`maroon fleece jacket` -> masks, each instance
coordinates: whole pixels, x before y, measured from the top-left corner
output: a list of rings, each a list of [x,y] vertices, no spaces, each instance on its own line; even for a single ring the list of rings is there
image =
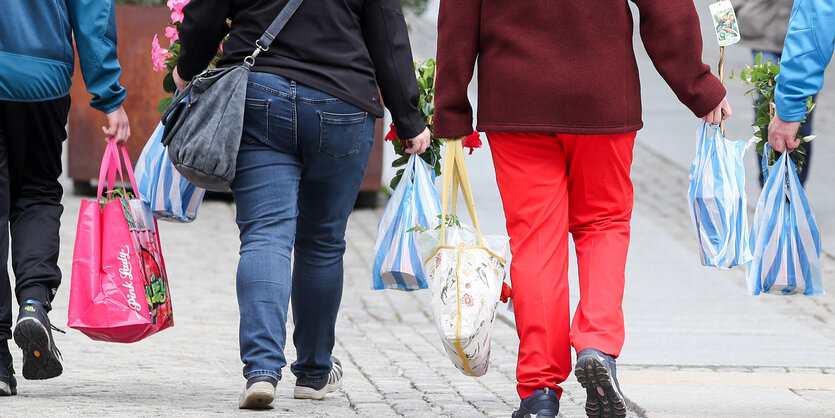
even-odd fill
[[[478,58],[478,130],[484,132],[533,132],[587,134],[614,134],[636,131],[642,127],[639,75],[633,48],[633,21],[627,0],[597,0],[575,1],[553,0],[441,0],[439,12],[434,135],[443,138],[460,137],[472,133],[472,108],[467,97],[467,87],[473,75],[474,65]],[[633,0],[639,9],[641,38],[655,67],[680,100],[698,117],[705,116],[719,104],[725,95],[725,89],[701,59],[702,43],[698,17],[692,0]]]

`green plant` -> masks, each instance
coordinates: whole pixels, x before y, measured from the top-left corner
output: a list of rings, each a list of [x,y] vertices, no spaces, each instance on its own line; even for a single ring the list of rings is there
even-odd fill
[[[428,5],[428,0],[401,0],[402,7],[406,10],[410,10],[415,13],[419,14],[423,13],[426,9]]]
[[[442,215],[436,216],[443,222],[445,222],[448,228],[456,227],[461,228],[460,220],[456,214],[447,214],[446,216]],[[425,232],[426,228],[419,224],[407,230],[406,232]],[[433,229],[437,230],[441,229],[441,222]]]
[[[745,93],[754,97],[756,113],[755,122],[751,125],[756,128],[754,135],[758,139],[756,147],[757,152],[762,155],[765,145],[768,141],[768,127],[775,114],[774,97],[774,92],[776,84],[775,78],[779,73],[780,69],[778,64],[774,64],[769,60],[762,63],[762,54],[758,54],[755,59],[755,64],[746,66],[745,70],[741,71],[739,77],[732,74],[730,78],[740,80],[752,88]],[[796,165],[798,172],[802,170],[805,159],[805,150],[799,146],[795,151],[791,152],[790,156]],[[767,157],[768,164],[771,165],[775,163],[778,157],[777,153],[772,148]],[[806,115],[815,107],[811,97],[807,101]],[[812,140],[815,136],[803,137],[798,134],[797,138],[804,142]]]
[[[417,81],[420,91],[418,108],[424,121],[431,133],[433,129],[433,119],[435,107],[433,103],[435,71],[436,65],[433,59],[414,63]],[[399,157],[392,163],[392,167],[399,169],[389,185],[394,190],[402,177],[405,168],[399,168],[405,166],[411,155],[406,153],[407,141],[398,137],[393,124],[392,123],[390,132],[386,135],[385,139],[392,142],[396,153]],[[437,177],[441,174],[441,164],[440,166],[442,140],[431,135],[430,147],[420,156],[426,163],[433,166]]]
[[[102,208],[111,201],[116,200],[123,199],[130,200],[136,198],[133,192],[129,191],[124,188],[117,188],[105,192],[101,199],[100,203]]]

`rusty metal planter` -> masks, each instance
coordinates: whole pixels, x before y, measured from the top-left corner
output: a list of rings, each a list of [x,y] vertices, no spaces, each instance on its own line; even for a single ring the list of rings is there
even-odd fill
[[[158,124],[160,115],[157,109],[158,102],[165,95],[162,84],[165,72],[153,72],[150,56],[151,41],[156,33],[165,47],[164,30],[170,19],[170,10],[164,6],[152,7],[116,5],[116,15],[118,34],[118,55],[122,68],[121,84],[127,89],[128,94],[123,106],[130,119],[131,127],[131,140],[126,145],[134,163],[150,135]],[[104,114],[89,107],[90,94],[86,90],[77,60],[71,93],[72,105],[69,116],[68,129],[68,175],[74,182],[76,193],[88,194],[91,190],[90,181],[98,179],[101,157],[105,147],[104,135],[100,129],[106,122]],[[358,204],[365,206],[376,206],[376,198],[381,186],[382,164],[382,121],[378,120],[375,131],[375,142],[361,188]]]

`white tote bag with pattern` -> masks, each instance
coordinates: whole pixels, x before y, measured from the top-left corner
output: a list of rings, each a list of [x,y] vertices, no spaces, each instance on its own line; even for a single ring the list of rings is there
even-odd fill
[[[484,236],[481,232],[478,222],[460,140],[448,140],[446,146],[442,208],[443,220],[440,229],[423,232],[418,239],[419,250],[425,261],[424,268],[431,293],[431,305],[435,323],[445,349],[453,364],[466,375],[481,376],[487,372],[490,350],[490,336],[496,315],[506,271],[506,257],[510,239],[506,236]],[[454,216],[459,183],[474,227],[460,224]],[[449,207],[452,199],[452,212],[448,211]]]

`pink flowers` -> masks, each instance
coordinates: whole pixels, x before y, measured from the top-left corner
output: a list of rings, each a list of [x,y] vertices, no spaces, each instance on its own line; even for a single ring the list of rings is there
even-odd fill
[[[152,55],[153,67],[154,71],[161,71],[167,68],[165,61],[174,54],[166,49],[160,47],[158,37],[159,36],[155,35],[152,44],[151,57]]]
[[[182,23],[184,18],[184,14],[182,12],[183,7],[188,4],[190,0],[167,0],[167,6],[172,10],[171,19],[172,23]]]
[[[168,26],[165,30],[165,35],[169,40],[171,44],[179,39],[178,30],[176,27],[172,26]]]
[[[469,294],[465,294],[462,298],[462,304],[463,302],[466,306],[471,307],[473,306],[473,299],[471,295]]]

